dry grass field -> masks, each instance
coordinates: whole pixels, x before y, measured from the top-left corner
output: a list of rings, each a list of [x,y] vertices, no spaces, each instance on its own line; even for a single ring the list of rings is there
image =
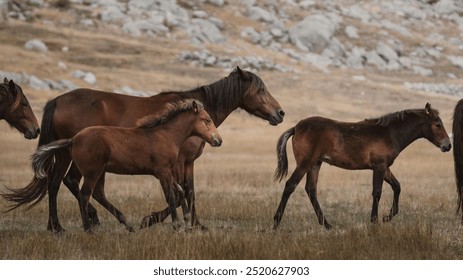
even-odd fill
[[[456,201],[452,155],[443,152],[425,140],[416,141],[398,157],[392,169],[402,186],[399,215],[390,223],[370,224],[372,171],[348,171],[326,165],[322,166],[319,182],[319,200],[327,218],[334,227],[328,232],[318,225],[313,209],[301,184],[291,198],[278,231],[272,231],[274,214],[285,184],[273,182],[272,177],[276,165],[275,144],[281,133],[305,117],[319,115],[350,121],[359,120],[409,108],[423,108],[427,101],[440,110],[447,132],[451,133],[451,115],[458,98],[411,92],[403,85],[404,81],[440,81],[432,78],[419,78],[402,73],[332,69],[328,75],[305,65],[293,65],[301,71],[295,73],[257,72],[287,113],[285,121],[277,127],[241,111],[232,114],[219,129],[224,141],[221,148],[206,147],[203,155],[196,163],[197,212],[202,223],[208,226],[209,231],[173,232],[169,219],[151,228],[129,233],[108,212],[95,202],[102,223],[91,236],[83,232],[77,203],[64,186],[60,189],[58,204],[61,222],[67,232],[56,236],[46,230],[48,207],[47,198],[31,210],[22,209],[0,214],[0,259],[321,259],[463,259],[463,238],[460,217],[455,215]],[[189,47],[158,38],[130,39],[108,32],[104,34],[62,27],[59,31],[45,25],[10,21],[7,26],[0,26],[1,57],[0,63],[5,71],[19,72],[25,70],[42,78],[72,79],[68,72],[58,68],[56,61],[65,61],[69,68],[93,71],[98,77],[96,88],[110,91],[125,85],[154,92],[170,89],[187,89],[214,82],[229,73],[218,68],[200,68],[179,62],[175,57],[179,51]],[[131,224],[137,228],[143,216],[166,206],[159,184],[152,177],[107,175],[106,187],[108,198],[125,213]],[[0,125],[0,189],[5,192],[4,185],[15,188],[24,187],[32,177],[29,158],[36,148],[37,140],[28,141],[1,120]],[[31,90],[26,85],[24,89],[39,120],[46,102],[61,92]],[[32,36],[39,36],[52,50],[46,54],[28,51],[21,47]],[[384,184],[379,215],[387,215],[392,202],[392,190]],[[240,53],[253,53],[253,46],[243,45]],[[64,45],[72,46],[67,54],[58,50]],[[353,80],[354,75],[365,75],[366,81]],[[290,171],[294,166],[293,156],[289,150]],[[0,210],[9,205],[0,199]]]

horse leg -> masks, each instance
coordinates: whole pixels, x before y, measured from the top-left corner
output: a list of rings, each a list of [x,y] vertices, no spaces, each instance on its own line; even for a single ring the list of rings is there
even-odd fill
[[[393,196],[393,202],[389,215],[383,217],[383,222],[389,222],[394,216],[398,214],[399,210],[399,198],[401,190],[401,187],[399,182],[395,177],[389,168],[388,168],[385,174],[384,181],[385,181],[391,186],[394,193]]]
[[[319,224],[324,226],[327,229],[331,229],[332,227],[327,221],[323,213],[318,201],[317,196],[317,186],[319,173],[321,165],[321,162],[318,162],[307,174],[306,180],[306,184],[305,189],[307,193],[316,214],[318,219]]]
[[[71,192],[78,201],[79,201],[79,184],[82,177],[81,173],[80,172],[74,162],[72,162],[71,166],[63,180],[63,182],[65,185]],[[94,226],[100,224],[96,209],[93,206],[89,201],[88,207],[90,208],[88,210],[90,221]]]
[[[128,225],[127,221],[123,213],[110,203],[107,199],[104,191],[105,173],[103,173],[97,183],[94,191],[92,197],[97,201],[114,216],[115,216],[118,221],[124,225],[129,232],[134,232],[134,230],[132,226]],[[86,210],[90,211],[89,208]],[[91,221],[89,221],[92,225]]]
[[[195,198],[194,171],[194,162],[190,162],[192,163],[186,163],[185,166],[185,181],[184,186],[186,199],[188,204],[190,208],[191,214],[192,226],[199,229],[204,231],[209,229],[207,227],[200,223],[196,213]]]
[[[184,194],[184,192],[182,188],[179,184],[175,183],[173,183],[177,185],[178,190],[179,190],[177,199],[180,201],[177,201],[177,205],[179,204],[181,205],[184,218],[184,221],[187,229],[190,230],[192,229],[191,216],[191,209],[190,209]]]
[[[373,188],[372,195],[373,199],[371,215],[371,222],[373,223],[377,223],[378,219],[378,214],[379,202],[381,197],[382,191],[382,186],[386,169],[387,168],[379,168],[381,169],[377,169],[373,170]]]
[[[160,211],[156,212],[152,212],[151,215],[144,217],[140,227],[141,228],[149,227],[157,223],[163,222],[170,214],[170,210],[169,206],[164,209]],[[187,200],[189,195],[189,187],[187,183],[185,183],[185,179],[184,175],[185,171],[183,163],[178,162],[173,169],[173,173],[175,174],[175,179],[181,187],[182,185],[183,187],[182,193],[183,191]],[[177,207],[181,206],[181,201],[177,201]],[[192,215],[191,209],[191,205],[190,208],[189,214],[190,212]]]
[[[298,167],[294,170],[294,171],[291,176],[287,181],[283,192],[282,197],[274,217],[274,225],[273,229],[276,230],[280,223],[287,204],[287,202],[289,198],[296,188],[299,183],[302,179],[305,174],[304,170]]]
[[[92,233],[92,225],[90,222],[88,215],[88,204],[96,184],[102,172],[98,173],[100,174],[93,173],[92,175],[88,176],[84,176],[84,182],[81,189],[79,193],[79,202],[84,231],[89,232],[87,233]]]
[[[63,176],[64,176],[67,169],[71,160],[68,151],[62,151],[55,154],[55,163],[51,172],[50,177],[47,183],[48,185],[49,209],[49,216],[47,230],[58,233],[65,232],[64,228],[60,224],[57,211],[57,196]]]
[[[174,184],[174,180],[172,176],[167,176],[162,179],[160,179],[161,183],[165,196],[166,200],[168,203],[168,205],[172,220],[172,225],[174,230],[178,230],[181,226],[178,221],[177,211],[176,213],[177,203],[181,200],[177,198],[175,189],[177,188]],[[178,196],[183,198],[183,194],[184,195],[182,190],[178,190],[182,194]]]

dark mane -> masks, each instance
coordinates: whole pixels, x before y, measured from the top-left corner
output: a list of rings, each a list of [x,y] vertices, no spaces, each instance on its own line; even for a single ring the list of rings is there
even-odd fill
[[[152,128],[159,125],[167,122],[175,117],[181,113],[190,110],[192,110],[196,105],[199,110],[203,110],[204,108],[203,104],[195,99],[190,99],[180,101],[166,104],[164,110],[158,114],[152,114],[139,119],[136,123],[138,128]]]
[[[199,92],[203,94],[203,102],[205,107],[209,114],[215,118],[223,112],[229,112],[239,107],[246,90],[252,90],[256,88],[265,88],[265,85],[259,77],[253,73],[248,71],[235,69],[227,76],[211,84],[200,86],[192,90],[181,92],[175,91],[163,92],[159,94],[165,94],[190,95]],[[250,87],[246,89],[245,82],[250,81]],[[241,70],[242,74],[239,74]]]
[[[10,111],[14,111],[19,105],[21,101],[22,97],[21,91],[17,91],[16,99],[14,100],[12,99],[13,95],[10,93],[8,81],[6,78],[3,83],[0,83],[0,96],[5,96],[10,106]],[[15,83],[15,87],[19,87],[16,85]]]
[[[414,114],[412,115],[424,116],[425,114],[425,109],[408,109],[406,110],[400,111],[387,114],[377,118],[367,119],[365,120],[367,121],[371,121],[380,126],[388,126],[391,122],[398,121],[402,121],[407,117],[405,116]],[[432,109],[433,112],[437,117],[439,114],[438,110],[434,109]]]

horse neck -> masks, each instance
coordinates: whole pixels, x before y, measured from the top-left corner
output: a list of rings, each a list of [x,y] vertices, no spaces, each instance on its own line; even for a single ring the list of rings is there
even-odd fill
[[[395,145],[394,146],[398,148],[399,152],[405,149],[409,145],[416,140],[424,137],[422,126],[424,125],[423,119],[416,115],[410,115],[405,119],[401,121],[396,121],[390,124],[390,129],[392,136]]]
[[[229,76],[209,85],[202,86],[194,90],[182,92],[174,92],[168,93],[175,95],[180,99],[190,99],[192,98],[201,101],[204,105],[205,109],[211,117],[216,127],[217,127],[235,110],[241,106],[245,89],[241,81],[232,81],[229,79],[238,79],[234,77]],[[225,86],[225,84],[232,84],[232,86]]]
[[[193,135],[193,125],[196,119],[193,114],[194,113],[188,112],[184,112],[175,117],[167,122],[159,125],[150,129],[152,134],[153,135],[158,133],[162,133],[166,137],[170,138],[171,143],[179,148],[183,143],[188,138]]]

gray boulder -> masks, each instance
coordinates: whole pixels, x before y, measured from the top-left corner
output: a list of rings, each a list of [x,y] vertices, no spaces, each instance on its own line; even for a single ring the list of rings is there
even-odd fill
[[[456,56],[448,55],[447,58],[451,63],[453,65],[461,69],[463,69],[463,57],[459,56]]]
[[[41,52],[47,52],[48,50],[48,48],[45,43],[44,44],[41,40],[35,39],[34,39],[26,42],[24,46],[25,46],[26,49],[31,50],[35,50]]]
[[[360,4],[356,4],[347,8],[342,8],[342,11],[344,15],[361,20],[361,21],[366,23],[370,21],[371,20],[371,16],[369,12],[363,8]]]
[[[117,6],[108,6],[101,14],[100,16],[102,21],[107,22],[115,21],[125,19],[126,17],[125,13]]]
[[[378,42],[376,48],[376,52],[387,62],[396,61],[400,58],[399,57],[397,53],[392,47],[387,44],[382,42]]]
[[[341,19],[334,14],[318,14],[308,16],[289,29],[289,37],[291,42],[302,51],[321,52],[324,48],[328,46],[339,26]]]
[[[225,42],[225,38],[217,26],[213,23],[207,20],[201,19],[191,19],[191,25],[188,30],[190,36],[202,42],[222,43]]]
[[[439,0],[434,6],[435,11],[440,14],[448,14],[457,13],[462,11],[462,9],[461,7],[457,5],[457,1],[453,0]]]
[[[348,67],[354,69],[363,69],[364,65],[366,61],[366,52],[364,48],[361,48],[355,47],[347,54],[346,65]]]
[[[358,39],[359,37],[358,33],[358,29],[355,27],[351,25],[349,25],[345,27],[345,32],[348,37],[348,38],[353,39]]]
[[[276,16],[272,13],[262,8],[255,6],[253,6],[249,8],[247,12],[248,17],[254,20],[270,23],[272,23],[277,20]]]

